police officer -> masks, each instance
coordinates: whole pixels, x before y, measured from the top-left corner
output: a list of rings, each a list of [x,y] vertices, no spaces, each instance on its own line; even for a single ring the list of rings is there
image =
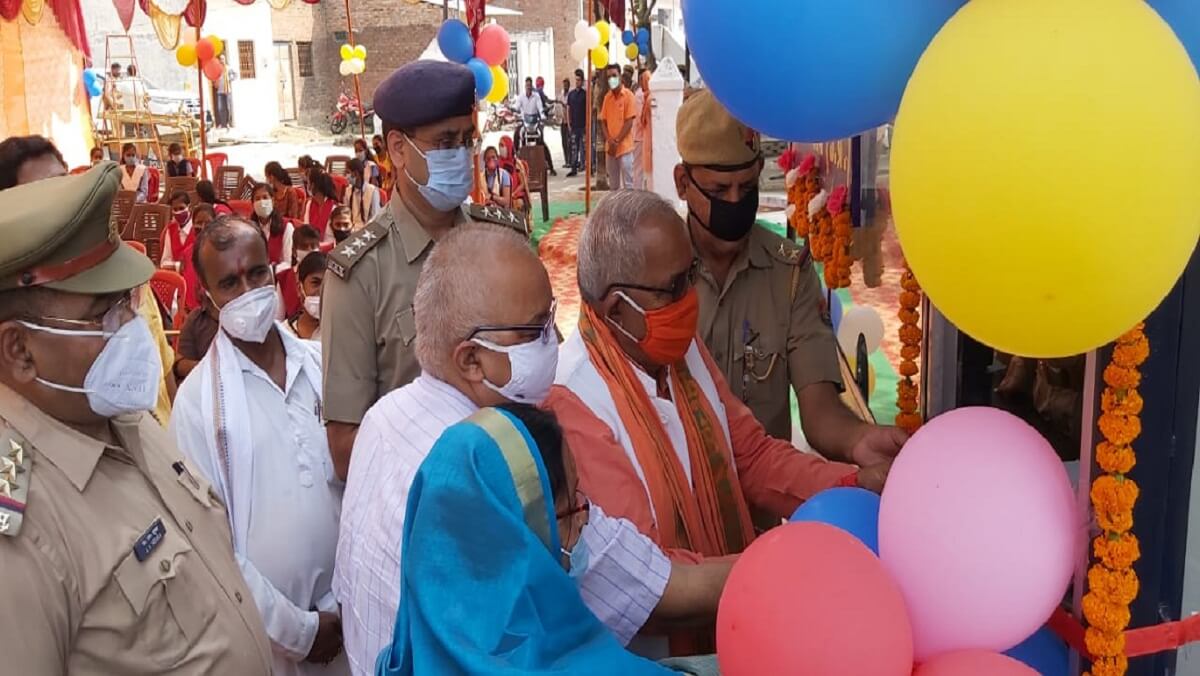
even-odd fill
[[[123,243],[109,221],[111,204],[120,184],[119,166],[103,162],[86,173],[37,181],[0,192],[0,231],[6,244],[0,256],[0,597],[0,649],[6,674],[269,674],[271,669],[270,646],[259,614],[233,555],[227,514],[198,473],[182,457],[161,427],[145,412],[154,407],[161,370],[158,352],[146,323],[131,306],[131,289],[147,282],[154,271],[151,261]]]
[[[470,220],[498,223],[526,231],[522,215],[499,207],[463,206],[475,183],[473,154],[479,148],[475,119],[475,80],[467,67],[446,62],[418,61],[400,67],[379,85],[374,95],[374,110],[382,121],[385,148],[394,169],[396,192],[385,211],[330,252],[322,303],[321,341],[323,350],[324,412],[335,471],[344,481],[357,428],[369,407],[387,392],[415,379],[420,374],[414,351],[415,330],[412,303],[417,278],[434,241],[457,225]]]
[[[699,262],[697,285],[701,308],[699,331],[734,393],[740,395],[772,437],[791,439],[790,387],[796,391],[803,430],[810,445],[828,458],[869,466],[894,457],[907,437],[898,429],[864,423],[843,404],[839,395],[842,384],[837,342],[830,325],[815,271],[806,249],[755,224],[758,207],[758,183],[764,164],[758,135],[732,117],[707,89],[686,98],[677,115],[677,143],[682,161],[673,171],[679,196],[687,202],[687,224]]]

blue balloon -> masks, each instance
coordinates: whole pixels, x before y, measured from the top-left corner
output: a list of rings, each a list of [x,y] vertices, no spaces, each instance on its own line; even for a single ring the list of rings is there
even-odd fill
[[[1043,676],[1067,676],[1069,665],[1069,652],[1065,643],[1047,627],[1042,627],[1037,632],[1020,644],[1004,654],[1023,663],[1037,671]]]
[[[650,39],[650,32],[647,28],[643,27],[637,30],[636,38],[638,43],[643,43],[648,44]]]
[[[799,507],[788,521],[793,522],[814,522],[823,523],[837,527],[853,535],[878,556],[879,551],[878,540],[878,524],[880,505],[880,496],[861,488],[839,487],[825,490],[815,495]]]
[[[772,0],[756,3],[752,11],[743,0],[705,0],[687,2],[684,20],[689,47],[705,83],[738,120],[764,134],[780,140],[818,142],[846,138],[885,124],[895,116],[904,90],[918,60],[936,33],[967,0],[923,0],[914,3],[891,0]],[[804,49],[787,49],[795,43],[796,29],[807,27]]]
[[[466,64],[473,74],[475,79],[475,87],[477,100],[485,98],[490,91],[493,85],[493,76],[487,63],[476,57],[472,57]]]
[[[626,29],[622,34],[622,43],[627,46],[634,43],[636,39],[635,33],[631,30]]]
[[[440,28],[438,34],[438,46],[442,53],[449,61],[462,64],[466,64],[474,55],[474,48],[469,29],[466,24],[458,20],[447,20]]]
[[[1187,50],[1196,68],[1200,72],[1200,3],[1195,0],[1150,0],[1149,4],[1162,16],[1173,29]]]
[[[92,68],[88,68],[83,71],[83,82],[85,87],[85,91],[92,97],[99,96],[103,90],[103,86],[98,71]]]

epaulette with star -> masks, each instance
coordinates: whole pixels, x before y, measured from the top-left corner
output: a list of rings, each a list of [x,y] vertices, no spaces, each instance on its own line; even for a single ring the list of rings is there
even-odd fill
[[[807,245],[802,246],[784,238],[777,246],[769,250],[773,257],[784,263],[791,265],[801,266],[808,261],[810,255],[810,251]]]
[[[524,216],[521,212],[516,211],[496,206],[472,204],[468,208],[468,214],[473,221],[493,223],[513,228],[523,234],[528,235],[528,225]]]
[[[12,429],[1,429],[0,434],[0,535],[12,537],[18,535],[22,524],[28,497],[30,483],[32,460],[27,441]]]
[[[386,237],[389,231],[387,224],[380,219],[376,219],[361,229],[353,233],[343,241],[335,246],[327,255],[327,269],[338,277],[344,279],[348,277],[352,268],[365,254]]]

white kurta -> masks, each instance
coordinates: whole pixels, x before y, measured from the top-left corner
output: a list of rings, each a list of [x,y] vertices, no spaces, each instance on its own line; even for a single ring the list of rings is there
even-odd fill
[[[339,524],[342,490],[334,475],[319,405],[319,378],[312,379],[302,367],[304,346],[290,335],[283,339],[287,350],[285,390],[281,391],[263,370],[236,349],[246,395],[254,455],[254,466],[251,504],[234,506],[250,513],[245,555],[237,558],[263,618],[274,648],[274,673],[278,676],[329,674],[350,674],[344,652],[328,666],[303,662],[317,633],[317,610],[338,612],[331,588]],[[189,378],[180,386],[170,424],[180,448],[212,482],[214,470],[206,448],[206,427],[214,424],[201,416],[200,398],[213,396],[202,388],[203,378]]]

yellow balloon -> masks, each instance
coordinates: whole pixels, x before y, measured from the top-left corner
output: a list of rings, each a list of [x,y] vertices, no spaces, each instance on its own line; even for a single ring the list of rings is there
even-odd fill
[[[606,45],[609,43],[611,36],[611,27],[609,23],[605,21],[598,21],[595,25],[600,35],[600,45]]]
[[[897,116],[891,171],[894,216],[904,255],[933,304],[964,332],[994,348],[1023,356],[1056,357],[1078,354],[1108,343],[1149,315],[1180,277],[1200,235],[1200,79],[1179,40],[1144,0],[972,0],[951,19],[927,48],[908,84]]]
[[[364,45],[358,44],[353,49],[353,57],[365,61],[367,52]]]
[[[177,62],[182,66],[189,67],[196,65],[197,57],[195,43],[191,44],[180,45],[176,51]]]
[[[639,53],[639,49],[637,43],[625,46],[625,52],[626,56],[630,61],[634,60],[638,57]]]
[[[498,66],[493,66],[490,68],[493,84],[485,100],[491,103],[499,103],[507,99],[509,91],[509,79],[506,72]]]
[[[339,53],[343,61],[348,60],[354,58],[354,49],[348,44],[343,44],[340,48]]]
[[[601,69],[606,67],[609,62],[609,54],[606,46],[601,45],[592,49],[590,52],[591,61],[595,68]]]
[[[220,56],[223,52],[224,47],[223,40],[214,35],[211,35],[207,38],[212,42],[214,49],[214,58]]]

